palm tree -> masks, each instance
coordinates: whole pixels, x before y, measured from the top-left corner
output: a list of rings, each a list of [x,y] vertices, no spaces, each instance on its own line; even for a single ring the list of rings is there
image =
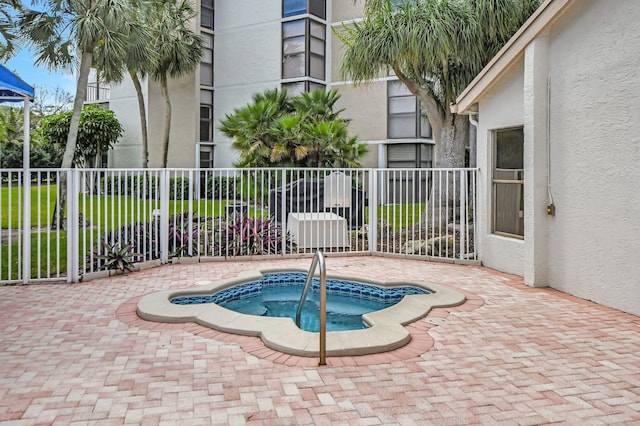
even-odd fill
[[[43,10],[26,10],[21,17],[21,29],[28,43],[35,47],[36,65],[43,65],[50,69],[70,69],[79,64],[76,92],[73,105],[73,112],[63,158],[62,168],[72,168],[77,138],[80,114],[85,100],[89,74],[94,58],[94,51],[99,44],[105,52],[110,52],[112,56],[106,54],[103,59],[108,62],[112,58],[121,58],[128,45],[128,35],[131,30],[132,23],[129,19],[135,9],[134,0],[94,0],[90,1],[74,0],[45,0],[34,2],[36,6],[41,4]]]
[[[311,92],[304,92],[293,98],[293,105],[297,114],[301,116],[305,122],[303,128],[304,132],[302,137],[308,144],[300,146],[305,150],[306,166],[311,167],[360,167],[359,159],[366,153],[366,146],[358,142],[357,137],[349,137],[347,129],[349,121],[339,117],[345,109],[335,110],[335,105],[340,98],[340,94],[335,90],[315,90]]]
[[[131,22],[129,18],[135,8],[134,0],[94,0],[90,1],[76,0],[37,0],[33,2],[35,6],[42,5],[41,10],[26,9],[20,16],[20,27],[22,35],[35,49],[36,65],[43,65],[50,69],[70,69],[79,64],[75,98],[73,104],[73,110],[61,166],[63,168],[72,168],[76,148],[81,110],[85,99],[89,74],[93,61],[95,48],[100,44],[105,52],[111,52],[113,56],[105,55],[104,60],[108,62],[113,58],[122,57],[129,41],[128,36],[131,30]],[[52,226],[60,225],[55,218],[64,218],[66,203],[66,175],[63,174],[60,183],[60,195]]]
[[[161,92],[165,107],[165,116],[163,133],[162,156],[162,167],[167,167],[171,124],[171,104],[168,89],[168,78],[178,78],[194,71],[200,63],[203,53],[201,36],[191,30],[192,21],[195,17],[196,13],[189,0],[163,0],[158,3],[153,16],[152,26],[153,36],[153,45],[157,52],[157,59],[151,72],[154,79],[160,82]]]
[[[468,117],[455,114],[450,111],[450,104],[455,102],[456,97],[524,22],[538,5],[538,0],[421,0],[400,2],[392,0],[367,0],[364,21],[345,28],[337,34],[346,46],[341,69],[344,75],[359,83],[387,74],[390,69],[420,101],[433,130],[433,137],[438,148],[436,167],[464,167],[465,149],[469,125]]]
[[[20,0],[0,0],[0,59],[4,60],[8,58],[13,54],[15,47],[15,36],[16,38],[15,29],[16,29],[15,18],[16,13],[21,10],[22,6]]]
[[[94,65],[98,72],[98,78],[102,81],[110,83],[121,83],[124,79],[125,74],[128,74],[134,86],[136,92],[141,129],[142,147],[142,167],[147,169],[149,156],[148,139],[148,128],[146,116],[146,109],[141,80],[146,78],[153,69],[157,60],[157,54],[152,43],[152,34],[149,29],[151,18],[151,11],[149,3],[141,3],[131,18],[132,24],[128,39],[128,48],[123,52],[124,56],[116,59],[113,52],[107,52],[100,44],[96,50],[96,57]]]
[[[224,134],[233,139],[232,146],[240,152],[240,160],[235,166],[242,167],[263,167],[267,166],[294,167],[360,167],[359,161],[366,151],[366,146],[358,141],[356,137],[350,137],[347,132],[348,120],[338,117],[342,110],[335,111],[334,107],[340,96],[335,90],[328,91],[318,90],[310,93],[306,92],[294,97],[289,97],[286,90],[273,89],[252,96],[254,101],[226,116],[221,122],[220,129]]]
[[[232,114],[226,114],[225,118],[221,120],[219,130],[232,139],[232,147],[240,152],[240,159],[235,165],[239,167],[262,167],[277,164],[283,161],[284,154],[290,152],[283,147],[276,149],[276,153],[272,155],[272,150],[278,141],[282,139],[282,135],[279,129],[288,128],[293,129],[296,124],[288,121],[277,124],[283,116],[292,113],[294,109],[286,90],[274,89],[252,95],[252,102],[241,108],[236,108]]]
[[[293,107],[298,111],[316,119],[334,120],[337,119],[344,109],[338,110],[334,110],[335,104],[339,100],[340,96],[336,90],[316,90],[309,92],[303,92],[299,95],[293,98]]]

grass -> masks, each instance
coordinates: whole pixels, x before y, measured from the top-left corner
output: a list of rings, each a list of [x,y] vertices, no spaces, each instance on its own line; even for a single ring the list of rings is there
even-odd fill
[[[416,203],[414,204],[394,204],[379,206],[378,209],[378,219],[383,221],[390,226],[393,231],[398,231],[410,227],[419,222],[422,214],[426,211],[427,207],[426,203]]]
[[[60,275],[65,276],[67,269],[67,243],[66,232],[60,231],[60,243],[59,247],[57,246],[58,232],[48,234],[36,233],[31,234],[31,278],[46,277],[54,277]],[[0,280],[6,280],[10,279],[15,280],[19,278],[18,273],[21,268],[19,264],[22,247],[20,243],[15,242],[0,245]],[[38,246],[42,249],[38,251]]]
[[[24,201],[22,198],[23,191],[15,186],[10,188],[3,186],[0,189],[0,228],[7,229],[9,228],[16,229],[21,226],[22,217],[21,216],[22,205]],[[43,214],[42,212],[50,205],[52,210],[55,203],[55,186],[51,186],[43,191],[35,187],[31,187],[31,224],[36,223]],[[48,226],[48,218],[46,223]]]
[[[80,263],[84,262],[86,253],[97,245],[102,234],[131,223],[147,222],[153,219],[153,211],[159,208],[159,202],[155,200],[143,200],[136,197],[89,196],[83,194],[79,195],[79,208],[84,220],[88,220],[87,229],[80,228]],[[66,273],[67,261],[67,244],[66,231],[33,232],[31,236],[31,277],[43,277]],[[411,226],[419,221],[426,208],[425,203],[387,205],[378,207],[378,218],[388,224],[394,232]],[[50,225],[55,204],[57,185],[31,187],[31,225],[45,228]],[[16,187],[9,188],[4,186],[0,188],[0,229],[19,229],[21,225],[21,217],[22,191]],[[194,200],[191,205],[187,200],[169,201],[169,216],[179,215],[185,212],[193,212],[196,216],[209,217],[225,217],[226,202],[211,200]],[[18,279],[18,255],[22,247],[17,241],[0,245],[0,280]],[[250,217],[265,216],[269,214],[251,207],[248,212]],[[367,208],[364,217],[369,217]]]
[[[142,200],[136,197],[87,196],[80,193],[79,200],[79,210],[83,215],[84,219],[89,221],[91,225],[96,226],[100,223],[101,230],[110,230],[128,223],[145,222],[151,220],[153,211],[159,208],[159,203],[154,200]],[[45,187],[31,187],[31,226],[46,227],[50,225],[56,202],[56,185]],[[16,187],[12,188],[0,187],[0,228],[7,229],[18,229],[21,225],[22,190]],[[194,200],[190,208],[188,200],[170,201],[168,207],[170,215],[191,211],[198,215],[217,217],[224,216],[227,202],[211,200]],[[250,208],[249,214],[258,215],[254,208]],[[105,217],[110,218],[105,221]]]

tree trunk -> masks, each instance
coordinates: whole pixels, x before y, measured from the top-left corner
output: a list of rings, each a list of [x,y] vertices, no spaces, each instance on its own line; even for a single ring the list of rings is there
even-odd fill
[[[87,87],[90,69],[92,64],[93,56],[92,50],[88,49],[88,51],[82,52],[79,72],[73,108],[67,140],[61,166],[62,169],[70,169],[73,165],[74,156],[76,148],[80,117],[83,105],[86,98]],[[57,187],[60,192],[59,203],[55,206],[51,223],[52,228],[60,229],[61,225],[65,218],[66,203],[67,197],[67,172],[63,172]]]
[[[163,149],[162,166],[160,167],[166,168],[168,161],[169,141],[170,137],[171,117],[171,104],[170,102],[166,78],[162,78],[161,81],[161,92],[165,105],[165,118],[164,122],[163,143]]]
[[[465,166],[465,151],[468,140],[469,128],[469,123],[468,116],[448,113],[445,119],[445,125],[441,130],[439,139],[436,145],[437,152],[436,163],[436,167],[443,168],[459,168]]]
[[[83,52],[81,56],[81,61],[74,102],[72,116],[70,122],[70,126],[64,153],[62,161],[61,168],[71,168],[73,164],[74,155],[76,148],[79,125],[81,111],[86,98],[87,87],[88,79],[93,57],[92,50],[87,52]]]
[[[436,147],[437,152],[436,159],[436,168],[461,168],[465,166],[465,152],[468,139],[469,127],[469,121],[467,116],[448,113],[445,120],[445,124],[442,129]],[[434,214],[431,225],[433,229],[437,228],[443,233],[445,224],[454,224],[458,222],[456,215],[459,211],[460,197],[465,195],[460,193],[460,173],[454,178],[454,171],[435,171],[433,178],[433,188],[430,201],[434,207]],[[424,219],[431,219],[428,213]]]
[[[141,127],[142,145],[142,168],[148,168],[149,151],[148,148],[148,127],[146,117],[146,109],[144,101],[144,98],[140,81],[136,73],[134,72],[129,72],[136,91],[138,103]]]

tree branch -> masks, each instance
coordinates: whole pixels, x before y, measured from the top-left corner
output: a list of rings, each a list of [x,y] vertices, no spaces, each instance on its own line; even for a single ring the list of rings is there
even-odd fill
[[[397,65],[393,65],[394,71],[399,80],[403,82],[407,87],[420,101],[430,122],[434,141],[438,143],[440,139],[440,133],[445,124],[445,115],[437,100],[433,95],[426,87],[427,85],[420,75],[416,78],[424,82],[424,87],[423,87],[412,80],[401,71]]]

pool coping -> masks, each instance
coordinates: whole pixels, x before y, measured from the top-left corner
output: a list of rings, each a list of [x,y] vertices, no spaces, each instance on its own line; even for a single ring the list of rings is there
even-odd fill
[[[319,353],[319,333],[305,331],[298,328],[291,318],[263,317],[244,314],[229,310],[214,303],[198,305],[185,305],[171,304],[170,299],[181,296],[210,294],[237,285],[261,279],[264,274],[283,272],[308,272],[302,269],[289,268],[245,271],[234,278],[214,281],[197,281],[194,288],[168,290],[144,295],[138,303],[136,312],[140,318],[151,321],[167,323],[179,323],[192,322],[219,331],[242,335],[259,337],[267,347],[287,354],[308,357],[317,357]],[[362,278],[328,274],[327,278],[353,281],[383,287],[393,287],[409,285],[420,287],[430,291],[430,294],[405,296],[402,301],[388,308],[363,315],[363,319],[371,326],[367,330],[337,331],[327,333],[327,356],[349,356],[373,354],[395,350],[409,343],[411,336],[404,326],[426,316],[432,309],[457,306],[465,302],[466,298],[463,294],[441,285],[411,281],[380,281]]]

